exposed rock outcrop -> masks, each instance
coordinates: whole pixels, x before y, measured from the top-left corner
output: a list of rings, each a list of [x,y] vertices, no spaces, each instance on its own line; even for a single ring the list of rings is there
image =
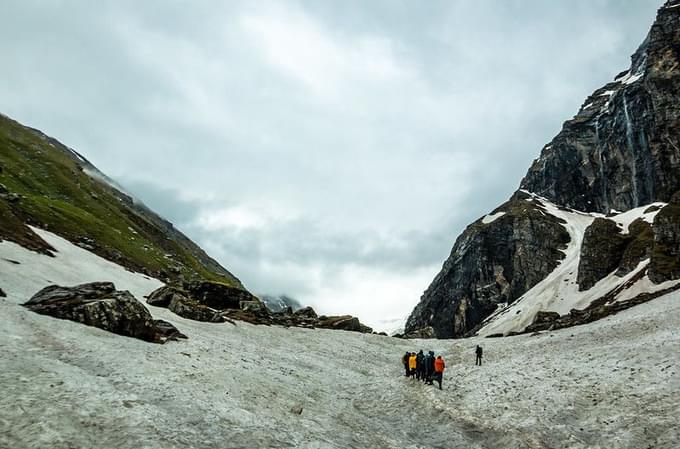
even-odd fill
[[[486,217],[470,225],[456,242],[450,256],[408,319],[405,328],[405,335],[429,335],[423,329],[432,328],[436,337],[445,338],[462,336],[471,330],[490,314],[502,303],[511,303],[550,273],[564,256],[562,251],[571,239],[558,218],[544,212],[542,204],[525,193],[517,192],[509,201],[494,211],[492,220]]]
[[[669,204],[658,212],[653,223],[654,240],[649,271],[649,276],[651,280],[657,283],[680,278],[680,192],[677,192],[672,198]]]
[[[0,297],[6,297],[6,293],[0,288]]]
[[[618,268],[628,243],[628,239],[621,234],[621,230],[614,221],[603,218],[596,218],[585,232],[581,250],[581,256],[578,271],[578,282],[580,290],[586,290],[590,288],[607,275]]]
[[[164,343],[170,339],[185,338],[175,327],[166,321],[154,320],[148,310],[127,291],[117,291],[113,283],[107,282],[96,282],[73,287],[49,286],[41,290],[23,305],[34,312],[77,322],[96,327],[118,334],[157,343]]]
[[[223,284],[206,281],[187,284],[183,287],[173,286],[163,286],[151,293],[147,299],[147,303],[154,306],[164,307],[185,318],[205,322],[220,322],[237,320],[259,325],[279,325],[289,327],[322,328],[369,333],[373,332],[371,328],[360,323],[357,318],[350,316],[318,316],[312,307],[302,308],[295,312],[289,307],[277,312],[270,311],[262,301],[242,290],[232,288]]]

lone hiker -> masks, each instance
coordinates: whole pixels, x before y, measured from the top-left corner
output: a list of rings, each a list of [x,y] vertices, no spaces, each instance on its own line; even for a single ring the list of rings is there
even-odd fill
[[[416,378],[419,380],[424,380],[424,371],[425,373],[424,366],[424,358],[425,358],[422,348],[417,355],[416,358]]]
[[[430,385],[433,385],[434,365],[435,359],[433,351],[429,351],[425,358],[425,382]]]
[[[405,369],[405,376],[408,377],[410,373],[409,364],[410,352],[407,351],[403,357],[402,358],[402,363]]]
[[[476,356],[476,360],[475,364],[477,367],[477,365],[481,366],[482,364],[483,348],[477,344],[475,352]]]
[[[409,374],[411,377],[415,377],[417,364],[416,358],[416,354],[412,352],[409,358]]]
[[[434,363],[434,368],[435,374],[434,378],[438,383],[440,391],[442,388],[442,384],[443,374],[445,367],[445,363],[442,357],[438,356]]]

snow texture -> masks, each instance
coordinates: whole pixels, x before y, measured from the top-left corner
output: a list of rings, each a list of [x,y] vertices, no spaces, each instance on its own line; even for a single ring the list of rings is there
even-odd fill
[[[680,437],[677,409],[680,398],[679,347],[680,292],[670,294],[592,324],[533,336],[526,335],[502,339],[406,340],[339,331],[206,323],[185,320],[164,309],[149,307],[155,317],[170,321],[190,336],[188,341],[157,346],[73,322],[33,313],[19,305],[47,283],[72,284],[95,280],[109,280],[141,297],[161,283],[115,266],[51,234],[38,232],[60,251],[55,258],[32,253],[9,242],[0,242],[0,285],[9,296],[0,299],[0,447],[16,449],[41,448],[165,448],[468,448],[677,448]],[[443,392],[404,377],[400,361],[403,351],[422,349],[440,352],[447,362]],[[474,345],[484,345],[484,367],[474,367]],[[567,213],[576,233],[588,219]]]

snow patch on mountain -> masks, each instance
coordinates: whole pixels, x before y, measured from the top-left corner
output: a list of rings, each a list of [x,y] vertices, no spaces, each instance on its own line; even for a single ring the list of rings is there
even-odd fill
[[[565,257],[552,273],[507,307],[500,308],[485,319],[478,334],[484,336],[522,331],[531,324],[539,311],[552,311],[563,315],[574,309],[582,310],[598,299],[620,286],[625,284],[647,268],[649,260],[642,261],[633,271],[622,277],[617,276],[614,271],[602,279],[589,289],[580,292],[577,280],[581,251],[585,231],[598,216],[603,219],[604,215],[596,213],[587,213],[561,208],[544,198],[527,191],[523,192],[532,195],[533,200],[539,202],[545,212],[564,221],[563,225],[570,235],[570,243],[564,251]],[[623,233],[627,233],[631,223],[637,219],[642,219],[650,223],[665,203],[654,203],[606,217],[620,225]],[[677,280],[655,286],[646,276],[619,294],[615,300],[621,301],[629,299],[642,292],[655,292],[678,284]]]
[[[483,217],[482,222],[484,224],[489,224],[493,222],[507,213],[505,212],[501,211],[493,214],[489,214]]]

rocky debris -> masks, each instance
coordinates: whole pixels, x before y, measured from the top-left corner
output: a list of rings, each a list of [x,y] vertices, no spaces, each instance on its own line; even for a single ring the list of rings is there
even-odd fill
[[[550,311],[539,311],[536,315],[532,324],[538,324],[551,323],[555,321],[560,318],[559,313]]]
[[[680,278],[680,190],[672,198],[668,205],[659,211],[654,220],[653,227],[654,239],[649,270],[649,277],[653,282],[657,283]]]
[[[509,201],[494,211],[495,220],[489,221],[481,219],[469,226],[457,240],[450,255],[408,319],[405,328],[405,335],[417,335],[427,328],[432,328],[436,338],[460,337],[467,334],[498,308],[499,303],[511,303],[548,275],[564,257],[563,251],[571,239],[559,219],[544,210],[544,205],[523,192],[517,192]]]
[[[261,302],[257,298],[247,291],[241,288],[231,286],[218,282],[204,281],[188,283],[184,285],[184,289],[188,292],[188,296],[201,304],[217,310],[232,309],[239,309],[241,301],[254,301]]]
[[[38,292],[27,302],[22,305],[35,312],[77,322],[96,327],[118,334],[156,343],[163,343],[171,339],[186,338],[170,323],[160,320],[154,320],[148,310],[127,291],[117,291],[113,283],[107,282],[96,282],[70,287],[65,287],[54,285],[46,287]]]
[[[5,297],[7,296],[5,292],[0,288],[0,297]]]
[[[612,301],[620,289],[607,295],[599,300],[594,302],[584,310],[572,309],[568,314],[561,316],[554,312],[538,312],[541,313],[548,313],[551,315],[544,315],[544,319],[540,320],[536,320],[520,333],[534,333],[539,331],[560,329],[573,326],[585,324],[598,320],[617,313],[639,304],[646,302],[664,295],[676,290],[680,289],[680,285],[652,293],[642,293],[629,300],[623,301]],[[501,334],[487,336],[490,337],[503,336]],[[635,281],[640,279],[636,276]],[[515,335],[518,333],[512,333],[511,335]]]
[[[297,316],[311,318],[317,318],[318,316],[312,307],[307,306],[296,311],[295,314]]]
[[[303,406],[298,404],[298,405],[293,406],[290,410],[290,412],[294,414],[301,415],[303,411]]]
[[[312,307],[305,307],[295,312],[289,307],[278,312],[272,312],[256,297],[246,292],[234,292],[233,288],[221,284],[205,281],[177,286],[163,286],[151,293],[147,298],[147,303],[154,306],[167,308],[182,317],[198,321],[213,322],[220,322],[237,320],[257,325],[278,325],[286,327],[322,328],[353,331],[365,333],[371,333],[373,329],[360,323],[357,318],[349,316],[318,316]],[[219,296],[220,292],[226,296],[223,298]]]
[[[620,233],[621,229],[614,221],[604,218],[596,218],[590,226],[586,229],[581,249],[581,255],[579,263],[577,281],[579,285],[579,291],[588,290],[600,280],[618,268],[628,243],[628,239]]]
[[[168,286],[163,286],[152,292],[147,298],[147,304],[159,307],[167,308],[179,316],[197,321],[208,322],[221,322],[225,321],[220,310],[209,307],[190,297],[188,292],[178,287]]]

